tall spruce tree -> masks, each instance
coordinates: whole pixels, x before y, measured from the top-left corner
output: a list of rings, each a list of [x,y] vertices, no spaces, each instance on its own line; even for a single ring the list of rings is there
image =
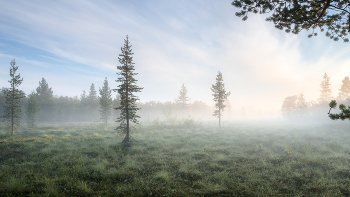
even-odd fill
[[[340,100],[344,100],[348,98],[350,98],[350,82],[349,77],[346,76],[342,82],[341,88],[339,89],[339,93],[337,99]]]
[[[102,117],[105,121],[106,126],[107,125],[107,121],[111,114],[112,100],[111,91],[108,85],[108,81],[106,76],[103,87],[99,89],[100,95],[99,99],[100,105],[100,110]]]
[[[224,86],[222,74],[219,70],[217,77],[216,78],[216,82],[212,87],[211,89],[213,93],[214,99],[212,99],[216,102],[215,105],[216,109],[212,115],[219,118],[219,128],[220,126],[220,120],[222,115],[221,112],[225,110],[223,109],[227,106],[223,104],[227,98],[230,94],[230,92],[226,93]]]
[[[186,87],[185,88],[184,83],[181,87],[178,98],[176,101],[178,105],[179,104],[182,107],[186,107],[190,104],[187,102],[191,100],[187,97],[187,95],[188,91]]]
[[[37,99],[40,105],[41,111],[40,109],[39,118],[42,121],[49,121],[53,120],[53,110],[54,106],[53,101],[53,93],[52,88],[49,88],[49,86],[45,79],[44,77],[40,82],[39,80],[39,85],[36,90],[37,94]]]
[[[26,111],[27,119],[27,123],[33,128],[37,119],[38,112],[40,111],[40,107],[38,101],[37,103],[36,95],[34,91],[31,91],[33,92],[29,95],[27,96],[29,97]]]
[[[121,124],[115,129],[119,129],[126,134],[125,139],[124,137],[123,143],[129,145],[130,139],[130,121],[137,124],[138,122],[137,118],[141,118],[135,112],[141,108],[137,108],[136,101],[139,100],[132,92],[141,92],[142,88],[141,88],[136,85],[137,80],[133,77],[139,73],[134,73],[133,57],[131,56],[133,55],[130,43],[129,44],[128,35],[124,41],[124,45],[121,49],[122,54],[120,54],[118,58],[121,65],[116,68],[121,71],[117,73],[120,77],[115,82],[121,82],[118,89],[112,89],[119,92],[120,98],[120,106],[115,108],[116,110],[120,110],[120,117],[116,120]]]
[[[304,1],[306,0],[296,0],[292,1],[288,0],[253,0],[255,1],[247,0],[233,0],[232,5],[242,10],[236,12],[236,16],[241,17],[243,21],[247,20],[249,12],[264,14],[273,12],[266,20],[274,23],[276,28],[281,30],[285,29],[286,33],[292,32],[294,34],[298,34],[303,29],[307,30],[312,29],[312,33],[307,36],[310,37],[318,35],[313,31],[318,27],[322,33],[327,28],[326,35],[335,41],[338,41],[340,37],[345,42],[349,42],[349,39],[345,37],[350,33],[350,27],[349,25],[350,21],[349,0],[328,0],[324,1],[312,0]]]
[[[15,59],[11,61],[10,74],[11,80],[8,81],[12,87],[8,89],[3,89],[3,94],[7,95],[6,96],[5,104],[4,109],[5,107],[4,115],[2,116],[3,120],[7,125],[7,126],[11,126],[11,135],[13,136],[15,128],[20,126],[21,112],[22,112],[20,104],[20,100],[25,97],[25,96],[24,92],[16,88],[22,83],[23,79],[24,78],[20,79],[20,73],[17,75],[15,75],[18,68],[19,67],[14,65],[16,64]]]
[[[323,77],[323,80],[320,85],[321,87],[321,91],[320,89],[321,94],[319,100],[318,98],[320,104],[324,103],[328,103],[333,97],[332,96],[332,90],[330,88],[330,79],[327,75],[326,72]]]

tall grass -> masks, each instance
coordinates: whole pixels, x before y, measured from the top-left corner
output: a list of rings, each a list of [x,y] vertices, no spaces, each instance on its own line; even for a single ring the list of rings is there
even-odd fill
[[[350,135],[347,128],[334,124],[301,125],[293,124],[283,124],[276,122],[224,122],[225,127],[218,128],[216,123],[207,123],[189,118],[179,120],[175,119],[165,121],[155,120],[134,125],[131,134],[133,141],[132,147],[126,149],[120,144],[125,136],[114,130],[116,125],[105,126],[100,124],[78,123],[57,124],[53,123],[39,124],[36,129],[21,128],[14,136],[10,136],[3,127],[0,131],[0,196],[350,196],[350,146],[348,142]]]

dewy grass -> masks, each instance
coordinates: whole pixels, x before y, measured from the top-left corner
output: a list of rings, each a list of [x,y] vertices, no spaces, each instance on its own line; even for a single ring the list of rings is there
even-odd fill
[[[12,136],[0,129],[0,196],[350,196],[350,146],[348,142],[350,135],[348,129],[334,124],[304,125],[285,125],[277,123],[236,123],[219,128],[213,123],[198,123],[190,117],[184,120],[156,121],[136,125],[131,133],[134,140],[131,148],[125,150],[120,144],[124,136],[114,130],[115,125],[106,126],[93,123],[71,123],[61,124],[51,123],[39,124],[37,129],[23,129]]]

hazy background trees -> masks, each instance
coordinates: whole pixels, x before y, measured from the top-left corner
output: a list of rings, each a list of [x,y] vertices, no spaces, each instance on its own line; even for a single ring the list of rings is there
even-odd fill
[[[107,76],[104,81],[103,87],[99,89],[100,94],[99,98],[100,108],[101,118],[105,123],[106,126],[107,124],[107,122],[111,115],[112,103],[112,98],[111,91],[108,85],[108,83]]]
[[[329,120],[327,114],[329,108],[327,99],[332,99],[332,90],[330,89],[331,79],[327,74],[320,76],[320,86],[314,88],[320,91],[319,99],[309,100],[302,93],[287,96],[284,100],[281,100],[281,113],[265,110],[261,110],[250,106],[234,105],[226,98],[224,104],[226,107],[221,120],[228,121],[245,120],[278,117],[280,114],[283,119],[296,119],[312,121]],[[99,101],[94,84],[90,84],[89,92],[83,91],[77,96],[72,97],[64,96],[56,96],[46,79],[43,77],[40,82],[35,95],[38,105],[41,106],[50,103],[50,106],[43,110],[39,111],[37,115],[36,123],[45,122],[100,122],[101,115],[99,109]],[[163,102],[158,101],[136,102],[137,108],[141,108],[138,112],[141,121],[146,121],[160,120],[164,121],[171,120],[171,121],[192,118],[198,120],[216,120],[211,114],[216,108],[196,99],[190,103],[188,94],[190,93],[183,83],[180,91],[176,90],[173,91],[179,95],[174,98],[174,102],[169,101]],[[345,76],[343,80],[336,101],[345,105],[350,105],[350,83],[349,77]],[[120,106],[120,95],[118,94],[113,96],[110,109],[112,112],[106,121],[115,122],[120,115],[120,110],[113,109]],[[26,113],[30,98],[30,94],[26,97],[21,99],[19,104],[22,110],[21,115],[21,123],[29,123],[30,115]],[[0,116],[4,114],[6,96],[3,91],[0,91]],[[183,103],[179,102],[179,97],[181,92],[186,92],[186,106],[184,107]],[[6,90],[10,88],[3,86],[1,90]],[[47,117],[42,117],[44,113]],[[39,100],[40,95],[43,99]]]
[[[36,89],[37,99],[39,101],[41,109],[40,110],[39,115],[39,119],[42,121],[52,121],[54,120],[54,116],[52,116],[54,109],[53,97],[53,93],[52,88],[51,89],[45,79],[44,77],[40,82],[39,80],[39,85]]]
[[[33,92],[29,95],[27,96],[29,97],[28,99],[26,111],[27,118],[27,122],[29,126],[33,128],[37,120],[37,116],[39,111],[40,111],[40,106],[38,102],[37,103],[36,95],[34,91],[31,91]]]
[[[176,103],[180,106],[184,108],[188,106],[189,104],[190,99],[187,94],[188,92],[188,91],[184,84],[182,84],[179,94],[178,98],[176,99]]]

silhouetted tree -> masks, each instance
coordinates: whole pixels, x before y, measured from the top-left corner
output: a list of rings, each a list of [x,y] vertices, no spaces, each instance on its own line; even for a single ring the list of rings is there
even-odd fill
[[[122,54],[120,54],[118,58],[121,65],[116,67],[121,71],[117,74],[120,76],[116,82],[121,82],[118,89],[114,89],[114,91],[118,91],[120,98],[120,106],[114,109],[120,110],[120,117],[116,120],[121,124],[115,129],[119,129],[126,134],[123,143],[129,144],[130,139],[130,128],[129,121],[132,121],[134,123],[138,123],[137,118],[141,118],[135,112],[141,108],[137,108],[136,101],[140,99],[133,95],[133,92],[139,92],[144,88],[141,88],[136,85],[137,80],[133,77],[138,74],[134,72],[133,59],[132,55],[133,55],[132,51],[131,46],[128,40],[128,36],[127,35],[124,41],[124,46],[125,47],[121,48]]]
[[[333,0],[319,1],[313,0],[307,1],[297,0],[293,1],[287,0],[261,0],[257,1],[243,0],[234,0],[231,5],[242,9],[238,12],[236,12],[236,16],[243,17],[242,20],[245,21],[248,17],[249,12],[264,14],[269,13],[273,11],[272,15],[266,18],[266,21],[270,21],[274,23],[276,28],[283,30],[285,27],[285,32],[289,33],[290,32],[297,34],[303,29],[307,30],[312,29],[312,34],[307,35],[309,38],[318,34],[313,32],[318,26],[321,32],[323,32],[325,27],[327,29],[326,36],[336,41],[338,41],[340,37],[345,42],[350,41],[346,37],[350,31],[349,22],[350,24],[349,0]],[[327,9],[332,10],[330,13]]]
[[[320,104],[324,103],[328,103],[333,97],[332,96],[332,90],[328,87],[330,87],[330,79],[325,72],[323,79],[323,80],[320,85],[321,87],[321,91],[320,89],[321,93],[320,98],[318,99]]]
[[[105,124],[107,125],[107,121],[111,114],[112,100],[111,91],[108,85],[108,81],[106,76],[102,89],[99,89],[100,95],[99,99],[100,103],[100,111],[103,119],[105,120]]]
[[[350,82],[349,77],[346,76],[342,82],[341,88],[339,89],[339,93],[337,99],[340,100],[344,100],[348,98],[350,98]]]
[[[224,102],[230,94],[230,92],[226,93],[224,86],[222,74],[219,70],[217,77],[216,78],[216,83],[212,85],[212,87],[211,89],[213,93],[215,104],[216,109],[212,115],[219,118],[219,127],[220,127],[221,111],[224,111],[224,107],[225,109],[226,105],[224,105]]]
[[[188,91],[186,87],[185,88],[184,83],[181,87],[179,94],[178,99],[176,99],[176,103],[182,107],[187,107],[189,105],[188,102],[189,101],[191,100],[187,97],[187,95]]]
[[[29,98],[26,111],[27,117],[27,121],[28,125],[29,125],[33,128],[37,119],[38,112],[40,111],[40,107],[38,101],[37,103],[36,95],[34,91],[31,91],[33,92],[29,95],[28,96]]]
[[[15,75],[18,68],[18,66],[15,66],[15,59],[9,64],[11,65],[10,70],[10,74],[11,80],[8,81],[12,87],[8,89],[3,89],[3,94],[5,94],[6,95],[4,115],[0,117],[2,117],[4,122],[9,126],[11,126],[11,134],[13,137],[15,127],[20,127],[21,111],[20,100],[25,97],[25,96],[24,92],[16,88],[22,83],[23,79],[24,78],[20,79],[20,73],[17,75]]]

